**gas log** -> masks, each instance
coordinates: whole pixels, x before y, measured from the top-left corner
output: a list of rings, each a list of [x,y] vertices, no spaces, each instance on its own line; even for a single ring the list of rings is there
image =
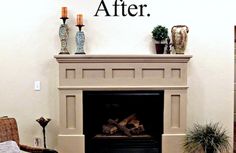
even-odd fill
[[[133,135],[138,135],[142,134],[145,130],[144,127],[136,117],[136,116],[137,115],[133,114],[120,121],[118,119],[114,120],[112,119],[108,119],[107,124],[106,124],[102,126],[103,130],[103,133],[107,135],[115,135],[119,132],[121,132],[126,135],[130,137]]]

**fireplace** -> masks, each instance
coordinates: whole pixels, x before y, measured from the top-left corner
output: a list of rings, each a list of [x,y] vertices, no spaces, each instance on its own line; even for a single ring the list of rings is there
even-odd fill
[[[148,152],[153,153],[160,153],[161,147],[161,140],[163,132],[163,91],[84,91],[83,94],[83,126],[85,138],[85,153],[133,153],[144,153]],[[117,122],[121,126],[117,126],[112,123],[108,123],[108,120],[112,120]]]
[[[155,153],[182,153],[182,141],[185,135],[186,128],[187,85],[187,64],[191,57],[190,55],[109,55],[59,55],[55,57],[59,64],[59,119],[60,123],[59,127],[58,142],[59,151],[65,153],[142,153],[146,152]],[[133,125],[129,121],[124,127],[120,127],[119,123],[126,118],[132,118],[136,116],[132,123],[138,123],[137,127],[131,135],[127,132],[127,127],[131,131]],[[114,126],[118,129],[114,134],[110,134],[114,132],[104,132],[104,126],[106,131],[108,126]]]

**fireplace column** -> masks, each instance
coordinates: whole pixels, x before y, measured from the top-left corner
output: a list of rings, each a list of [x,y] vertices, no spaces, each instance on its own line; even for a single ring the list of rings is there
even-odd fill
[[[183,138],[185,137],[186,123],[186,114],[187,92],[187,88],[183,89],[168,90],[165,90],[164,95],[164,132],[162,136],[162,153],[182,153],[183,151],[181,147],[182,147]],[[176,146],[174,147],[169,147],[171,146]]]
[[[84,153],[84,145],[83,124],[83,120],[82,114],[83,116],[82,103],[82,90],[70,89],[60,89],[59,87],[59,98],[60,96],[59,102],[60,100],[59,109],[59,113],[60,111],[59,118],[60,123],[59,130],[58,140],[59,148],[60,152],[65,153]]]

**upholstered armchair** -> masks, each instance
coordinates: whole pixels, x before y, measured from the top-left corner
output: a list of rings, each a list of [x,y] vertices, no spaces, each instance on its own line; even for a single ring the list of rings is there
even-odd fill
[[[56,150],[46,149],[42,148],[32,147],[25,145],[20,144],[19,136],[18,131],[17,123],[15,119],[13,118],[4,117],[0,117],[0,142],[3,142],[11,140],[16,142],[20,149],[20,150],[32,153],[57,153],[57,151]]]

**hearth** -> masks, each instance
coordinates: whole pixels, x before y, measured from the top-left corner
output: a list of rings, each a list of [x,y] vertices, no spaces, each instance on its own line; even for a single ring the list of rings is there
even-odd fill
[[[147,137],[143,136],[144,137],[118,138],[112,138],[106,137],[108,138],[98,138],[92,139],[91,144],[93,147],[86,150],[85,148],[85,153],[89,152],[94,153],[161,153],[161,149],[159,144],[158,141],[157,141],[152,138]]]
[[[85,138],[85,153],[148,153],[146,152],[155,153],[161,153],[161,139],[163,132],[163,99],[164,91],[83,91],[83,126]],[[117,129],[110,132],[106,132],[104,128],[109,131],[109,127]],[[139,132],[132,132],[132,128],[138,131]],[[144,128],[139,133],[140,126]],[[131,124],[135,121],[135,125]]]

